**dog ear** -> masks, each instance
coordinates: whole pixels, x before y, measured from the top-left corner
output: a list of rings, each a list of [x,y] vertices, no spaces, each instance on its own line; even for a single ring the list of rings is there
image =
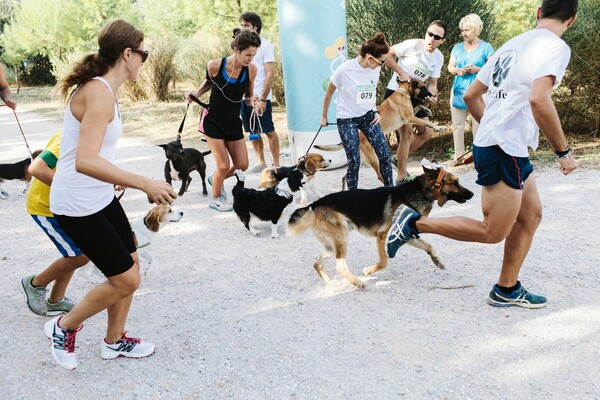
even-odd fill
[[[158,146],[164,149],[166,149],[168,145],[166,144],[158,144]]]
[[[150,210],[146,216],[144,218],[144,222],[150,231],[154,232],[158,232],[160,224],[160,207],[157,206]]]
[[[289,174],[288,179],[288,185],[292,191],[296,191],[299,190],[302,185],[302,179],[303,175],[301,171],[297,170],[294,170]]]

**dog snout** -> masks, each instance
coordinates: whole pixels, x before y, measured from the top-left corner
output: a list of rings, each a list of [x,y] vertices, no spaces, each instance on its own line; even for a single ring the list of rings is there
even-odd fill
[[[465,188],[463,188],[458,192],[454,192],[449,198],[461,204],[464,203],[469,200],[474,196],[473,192]]]

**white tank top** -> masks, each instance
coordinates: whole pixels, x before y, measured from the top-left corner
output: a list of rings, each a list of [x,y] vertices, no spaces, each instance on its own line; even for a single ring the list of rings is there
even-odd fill
[[[80,173],[75,170],[76,154],[80,131],[80,123],[73,115],[71,111],[71,100],[69,100],[65,112],[60,149],[60,155],[51,187],[50,196],[50,209],[54,214],[78,217],[91,215],[105,208],[114,199],[114,189],[113,184],[104,182]],[[107,126],[102,145],[99,155],[114,164],[116,156],[116,146],[123,130],[118,100],[116,99],[114,109],[114,118]],[[100,77],[92,78],[103,82],[112,93],[112,89],[106,80]]]

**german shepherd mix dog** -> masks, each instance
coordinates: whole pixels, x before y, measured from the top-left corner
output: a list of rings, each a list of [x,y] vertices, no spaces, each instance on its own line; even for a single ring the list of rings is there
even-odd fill
[[[183,148],[182,144],[178,139],[165,144],[158,145],[163,148],[167,159],[164,170],[166,182],[171,184],[172,180],[182,180],[182,184],[178,194],[180,197],[187,191],[188,187],[192,180],[190,173],[195,170],[200,174],[203,187],[202,194],[205,198],[207,195],[207,189],[205,180],[206,174],[206,163],[203,157],[211,153],[211,151],[201,152],[193,148]]]
[[[293,202],[293,195],[305,184],[307,179],[301,171],[297,170],[290,171],[287,176],[276,187],[263,190],[257,190],[244,187],[245,175],[241,170],[236,170],[235,175],[238,181],[232,190],[233,198],[234,196],[233,208],[236,213],[246,228],[254,235],[258,235],[259,231],[254,228],[251,223],[251,218],[254,217],[264,221],[269,221],[272,223],[271,238],[278,238],[278,223],[285,208]]]
[[[26,193],[29,187],[29,182],[31,181],[32,177],[28,170],[32,160],[36,158],[43,150],[39,149],[34,151],[31,158],[27,158],[15,163],[8,163],[0,164],[0,199],[6,199],[8,195],[2,188],[2,183],[6,180],[18,180],[25,181],[26,186],[22,193]]]
[[[431,94],[425,85],[421,82],[417,80],[407,81],[402,81],[398,80],[399,87],[393,94],[383,101],[378,110],[381,118],[380,123],[382,131],[386,134],[396,131],[405,124],[421,125],[428,126],[437,131],[442,131],[443,129],[426,120],[416,117],[415,113],[420,112],[430,117],[430,111],[423,106],[426,97],[431,96]],[[383,183],[383,179],[380,174],[379,162],[374,150],[367,139],[361,131],[359,131],[359,142],[361,155],[361,159],[366,161],[375,171],[379,180]],[[343,147],[341,143],[336,145],[316,145],[315,148],[326,151],[336,151]],[[342,179],[342,190],[345,190],[346,184],[346,175]],[[400,140],[398,131],[396,132],[397,140]]]
[[[473,193],[459,184],[458,178],[435,164],[423,160],[424,173],[413,180],[393,187],[382,187],[369,190],[359,189],[329,194],[304,208],[297,209],[290,217],[287,228],[288,234],[297,235],[311,228],[315,236],[325,247],[313,266],[319,275],[327,284],[330,280],[323,265],[325,259],[335,255],[336,261],[336,271],[358,288],[364,288],[366,284],[355,277],[347,266],[348,234],[352,227],[364,235],[376,237],[379,260],[376,264],[363,269],[364,275],[370,275],[386,267],[389,259],[385,247],[387,233],[391,226],[394,213],[402,203],[426,216],[430,213],[435,200],[441,208],[450,199],[462,204],[472,198]],[[439,268],[444,268],[433,247],[423,239],[416,239],[407,243],[429,253],[434,264]]]

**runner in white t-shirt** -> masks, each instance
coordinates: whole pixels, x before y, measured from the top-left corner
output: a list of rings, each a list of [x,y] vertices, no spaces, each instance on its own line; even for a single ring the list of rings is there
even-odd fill
[[[545,307],[546,298],[529,292],[521,286],[518,276],[542,217],[542,205],[527,147],[536,148],[540,128],[556,152],[560,170],[566,176],[578,167],[569,148],[555,107],[552,101],[552,92],[560,83],[570,58],[570,48],[560,37],[575,22],[578,0],[544,0],[538,11],[537,27],[508,41],[489,59],[465,93],[464,99],[470,113],[480,124],[474,144],[474,161],[478,176],[477,183],[483,186],[481,198],[483,221],[462,217],[455,217],[440,219],[423,217],[409,208],[398,208],[388,238],[388,253],[392,258],[400,246],[423,233],[436,233],[455,240],[486,243],[498,243],[504,241],[504,255],[501,272],[487,299],[488,304],[499,307],[517,306],[529,308]],[[567,259],[557,259],[558,263],[568,263]],[[487,104],[482,98],[487,93]]]
[[[393,186],[393,174],[391,165],[389,147],[379,124],[380,117],[375,105],[376,99],[376,87],[379,80],[381,67],[384,63],[389,50],[389,46],[383,33],[379,32],[362,44],[358,57],[345,62],[335,70],[331,77],[324,97],[321,121],[321,127],[328,126],[327,114],[333,94],[337,89],[338,93],[335,103],[338,131],[344,147],[348,162],[347,173],[346,177],[348,189],[356,189],[358,185],[358,180],[360,165],[360,151],[358,129],[362,131],[372,146],[379,160],[381,178],[385,186]]]
[[[437,102],[437,82],[440,76],[442,67],[444,63],[444,58],[438,47],[445,42],[447,27],[443,21],[435,20],[428,25],[424,39],[409,39],[393,46],[390,50],[386,63],[388,67],[394,70],[394,74],[388,84],[385,97],[389,97],[399,86],[397,80],[405,81],[416,79],[427,83],[428,90],[434,95],[427,98],[427,102],[432,103]],[[401,139],[397,149],[398,173],[398,181],[408,181],[411,177],[407,174],[406,167],[409,153],[417,149],[434,135],[431,128],[423,126],[416,127],[418,133],[413,135],[413,124],[406,124],[400,129]],[[418,117],[428,120],[428,114],[422,115],[417,114]]]
[[[260,99],[260,113],[263,114],[259,116],[260,125],[251,119],[253,107],[242,102],[241,111],[241,115],[243,122],[245,131],[265,134],[269,141],[269,146],[272,156],[274,166],[279,166],[280,145],[278,136],[273,123],[271,102],[272,96],[271,88],[273,83],[275,58],[273,45],[264,37],[260,35],[261,45],[258,49],[253,61],[257,68],[257,73],[254,83],[254,94],[258,95]],[[245,12],[240,16],[239,20],[242,30],[250,30],[260,34],[262,27],[262,20],[258,14],[251,12]],[[257,173],[266,167],[266,163],[264,155],[264,147],[262,137],[251,141],[259,163],[245,172],[249,173]]]

